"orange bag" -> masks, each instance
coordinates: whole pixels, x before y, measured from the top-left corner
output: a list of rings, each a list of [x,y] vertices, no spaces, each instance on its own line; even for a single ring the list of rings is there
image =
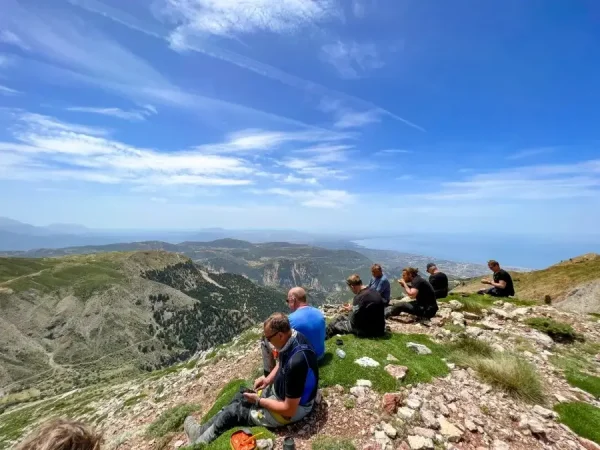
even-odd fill
[[[232,450],[256,450],[256,439],[249,430],[240,430],[234,433],[233,433],[230,439],[230,445]]]

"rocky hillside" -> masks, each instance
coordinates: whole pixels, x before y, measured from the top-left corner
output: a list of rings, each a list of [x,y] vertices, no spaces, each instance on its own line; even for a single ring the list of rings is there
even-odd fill
[[[529,299],[538,302],[550,302],[565,310],[582,313],[600,313],[600,255],[592,253],[566,260],[542,270],[527,272],[511,272],[515,286],[516,293],[519,298]],[[471,280],[458,288],[454,292],[475,292],[485,286],[480,283],[479,278]]]
[[[114,377],[160,368],[190,357],[199,351],[230,340],[237,334],[281,307],[286,297],[278,291],[257,285],[240,275],[211,273],[181,254],[153,251],[150,252],[114,253],[39,259],[0,258],[0,391],[15,391],[31,387],[44,393],[64,390]]]

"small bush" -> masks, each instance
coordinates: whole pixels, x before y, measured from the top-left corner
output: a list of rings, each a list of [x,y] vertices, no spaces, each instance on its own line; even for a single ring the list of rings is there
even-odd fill
[[[576,340],[583,340],[582,336],[581,336],[575,332],[571,325],[548,318],[542,317],[536,317],[528,319],[524,322],[531,327],[547,334],[556,342],[566,343],[570,343]]]
[[[597,426],[600,422],[600,408],[595,407],[587,403],[581,402],[574,402],[570,403],[561,403],[555,406],[555,411],[560,415],[560,421],[566,425],[579,435],[600,444],[600,427]]]
[[[356,405],[356,400],[353,398],[348,398],[344,400],[344,407],[347,409],[353,409]]]
[[[465,328],[459,325],[457,325],[453,323],[448,323],[444,325],[444,328],[456,334],[463,332],[465,329]]]
[[[165,411],[152,423],[150,425],[147,430],[147,434],[149,437],[158,438],[163,436],[167,433],[180,430],[186,417],[191,413],[200,409],[200,405],[190,404],[183,404]]]
[[[543,403],[544,398],[542,386],[539,376],[533,366],[523,359],[513,355],[502,353],[496,353],[492,357],[486,358],[472,358],[469,364],[485,381],[499,388],[516,397],[532,403]]]
[[[348,439],[342,438],[333,437],[325,436],[319,436],[312,442],[312,450],[355,450],[356,448],[352,441]]]

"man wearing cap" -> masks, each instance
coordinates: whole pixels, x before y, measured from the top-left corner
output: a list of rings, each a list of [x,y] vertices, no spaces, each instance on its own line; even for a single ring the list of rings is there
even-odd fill
[[[434,289],[436,299],[446,298],[448,294],[448,277],[442,272],[438,269],[435,263],[428,263],[426,267],[427,271],[430,275],[429,282]]]

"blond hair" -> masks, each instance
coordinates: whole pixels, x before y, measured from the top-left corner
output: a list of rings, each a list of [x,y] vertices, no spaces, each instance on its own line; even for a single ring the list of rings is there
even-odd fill
[[[91,427],[82,422],[65,419],[55,419],[46,422],[31,433],[28,436],[17,448],[17,450],[99,450],[102,440],[102,436]]]

